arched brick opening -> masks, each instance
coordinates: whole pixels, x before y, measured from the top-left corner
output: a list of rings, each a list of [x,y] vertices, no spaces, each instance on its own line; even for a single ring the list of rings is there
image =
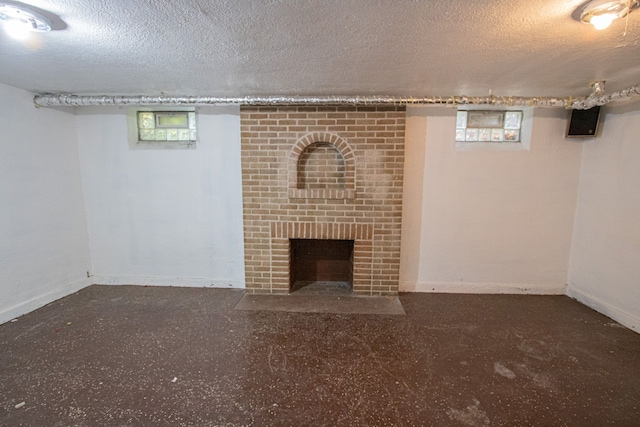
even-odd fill
[[[288,164],[288,189],[290,198],[347,199],[355,198],[355,154],[345,139],[333,133],[321,132],[313,132],[302,137],[295,143],[290,152]],[[308,177],[303,166],[309,157],[310,149],[325,147],[328,143],[338,151],[341,157],[334,166],[336,170],[329,173],[341,174],[335,181],[325,180],[336,185],[328,185],[323,188],[315,188],[304,181]],[[327,177],[320,176],[321,181]],[[326,154],[330,155],[330,151]]]
[[[297,189],[330,189],[343,190],[345,183],[345,164],[343,156],[337,148],[331,144],[323,142],[316,142],[306,147],[299,158],[297,168]]]

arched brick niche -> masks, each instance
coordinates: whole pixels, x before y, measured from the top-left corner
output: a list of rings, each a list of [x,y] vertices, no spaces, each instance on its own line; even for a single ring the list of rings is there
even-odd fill
[[[343,190],[345,185],[345,164],[343,156],[337,148],[331,144],[323,142],[318,142],[307,146],[300,156],[297,165],[297,189],[330,189]]]
[[[312,132],[297,140],[290,152],[288,164],[288,198],[335,199],[355,199],[355,154],[345,139],[333,133],[321,132]]]

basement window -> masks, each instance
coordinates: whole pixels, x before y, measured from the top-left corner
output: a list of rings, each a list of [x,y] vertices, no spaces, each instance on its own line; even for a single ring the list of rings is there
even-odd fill
[[[456,148],[459,151],[496,150],[518,151],[523,150],[529,150],[533,115],[533,108],[504,107],[500,109],[494,109],[470,106],[457,109],[455,134]]]
[[[195,112],[156,112],[142,111],[138,113],[138,119],[139,141],[171,141],[192,142],[196,142],[196,133]]]
[[[519,142],[523,111],[482,110],[458,110],[456,124],[456,141],[473,142]]]
[[[174,111],[154,110],[156,111],[132,111],[129,116],[130,142],[131,148],[142,149],[170,149],[195,148],[197,137],[196,118],[196,114],[194,110]]]

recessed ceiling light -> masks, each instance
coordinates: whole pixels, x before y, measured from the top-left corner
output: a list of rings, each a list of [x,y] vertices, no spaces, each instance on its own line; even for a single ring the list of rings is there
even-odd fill
[[[9,35],[17,39],[23,39],[27,37],[30,32],[46,32],[51,30],[51,23],[49,19],[25,5],[20,5],[16,3],[0,3],[0,21]]]
[[[580,14],[580,20],[584,23],[592,24],[596,29],[601,30],[607,28],[616,19],[624,17],[633,10],[638,7],[640,2],[637,0],[593,0],[584,6]]]

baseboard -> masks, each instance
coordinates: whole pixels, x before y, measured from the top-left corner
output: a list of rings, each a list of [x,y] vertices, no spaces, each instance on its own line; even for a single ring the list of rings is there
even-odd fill
[[[93,284],[106,285],[128,285],[151,286],[198,287],[223,288],[245,288],[244,282],[240,282],[236,280],[230,280],[206,278],[183,278],[159,276],[103,275],[93,275],[91,279]]]
[[[616,307],[594,296],[581,291],[570,285],[567,289],[566,295],[614,320],[624,326],[636,332],[640,332],[640,318],[634,315]]]
[[[520,294],[543,295],[564,295],[566,291],[566,285],[540,284],[521,284],[499,283],[456,282],[418,282],[413,287],[412,292],[437,293],[457,293],[480,294]],[[403,284],[402,289],[412,289],[411,285],[407,284]]]
[[[62,298],[74,293],[92,284],[90,278],[83,278],[58,289],[39,295],[0,312],[0,324],[1,324],[30,312],[48,304]]]

